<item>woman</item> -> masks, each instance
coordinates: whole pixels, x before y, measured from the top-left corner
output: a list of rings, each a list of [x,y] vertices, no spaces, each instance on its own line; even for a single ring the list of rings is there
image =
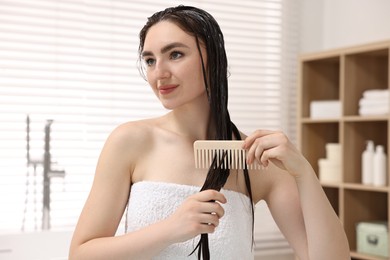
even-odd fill
[[[92,188],[76,228],[71,244],[70,259],[181,259],[201,257],[215,259],[253,259],[252,235],[253,205],[261,200],[266,201],[276,222],[294,250],[299,259],[350,259],[347,239],[340,223],[325,195],[310,164],[282,132],[258,130],[248,136],[239,132],[230,119],[227,107],[227,63],[223,36],[217,23],[210,14],[198,8],[183,6],[177,6],[154,14],[141,31],[139,51],[148,82],[164,107],[171,111],[160,117],[120,125],[110,135],[100,155]],[[208,139],[245,139],[243,148],[248,150],[247,164],[260,163],[262,170],[239,171],[233,170],[194,170],[193,141]],[[128,203],[127,219],[129,228],[127,234],[115,236],[116,230]],[[195,250],[202,235],[201,252]],[[207,237],[209,233],[210,256],[208,256]]]

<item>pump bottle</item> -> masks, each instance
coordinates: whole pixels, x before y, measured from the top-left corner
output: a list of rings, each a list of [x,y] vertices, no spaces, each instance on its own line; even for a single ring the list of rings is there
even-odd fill
[[[366,149],[363,151],[362,156],[362,163],[361,167],[362,171],[362,177],[361,175],[362,183],[365,185],[372,185],[373,183],[374,163],[374,143],[372,140],[368,140],[367,143]]]
[[[387,182],[387,177],[386,179],[387,171],[387,166],[386,168],[387,162],[387,158],[385,152],[384,154],[384,149],[383,145],[377,145],[376,148],[373,159],[373,185],[376,186],[385,186]]]

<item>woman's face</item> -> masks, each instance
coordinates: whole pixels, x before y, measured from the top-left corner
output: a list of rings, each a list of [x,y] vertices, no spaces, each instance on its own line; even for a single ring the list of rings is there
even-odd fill
[[[144,44],[144,48],[141,55],[146,67],[147,80],[155,93],[165,108],[172,109],[194,102],[201,100],[207,100],[207,96],[204,83],[201,60],[195,38],[185,32],[179,27],[173,23],[168,21],[162,21],[152,26],[147,33]],[[206,62],[205,48],[201,47],[203,55],[204,62]]]

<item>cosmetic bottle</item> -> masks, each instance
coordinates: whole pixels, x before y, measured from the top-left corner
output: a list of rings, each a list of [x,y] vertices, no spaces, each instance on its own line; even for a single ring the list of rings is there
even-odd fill
[[[387,166],[386,168],[387,162],[387,158],[385,153],[384,152],[384,146],[382,145],[377,145],[375,150],[373,162],[373,185],[376,186],[385,186],[387,182],[387,177],[386,179],[387,171]]]
[[[363,151],[362,156],[361,164],[362,174],[361,178],[362,180],[362,184],[368,185],[372,185],[373,183],[373,178],[374,166],[373,168],[374,162],[374,152],[375,154],[374,148],[374,144],[372,140],[368,140],[367,143],[366,149]]]

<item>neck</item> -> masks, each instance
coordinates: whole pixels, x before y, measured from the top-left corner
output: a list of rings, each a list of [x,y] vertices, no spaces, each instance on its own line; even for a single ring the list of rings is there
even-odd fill
[[[211,119],[210,107],[207,101],[200,104],[194,105],[177,108],[166,115],[167,116],[171,126],[171,130],[181,135],[188,137],[191,141],[213,139],[215,135],[215,126]]]

